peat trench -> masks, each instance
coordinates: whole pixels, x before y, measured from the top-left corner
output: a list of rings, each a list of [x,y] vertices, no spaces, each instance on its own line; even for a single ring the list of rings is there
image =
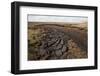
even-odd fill
[[[65,52],[66,54],[68,51],[68,40],[73,39],[75,41],[74,37],[72,36],[75,36],[74,33],[76,31],[72,31],[73,34],[70,34],[70,32],[67,32],[61,29],[56,29],[59,28],[60,27],[56,26],[57,28],[51,27],[53,26],[49,27],[47,26],[45,27],[44,25],[45,29],[48,29],[44,31],[46,32],[43,33],[47,34],[41,38],[41,44],[39,46],[38,50],[37,50],[39,54],[37,55],[39,55],[37,59],[38,59],[42,60],[41,59],[45,60],[52,59],[61,59]],[[80,43],[78,42],[80,41],[76,41],[76,42],[79,46],[80,47],[81,47],[82,49],[87,50],[83,48],[87,48],[85,47],[87,47],[85,43],[84,45],[84,41]],[[76,36],[77,36],[78,33],[76,33]]]

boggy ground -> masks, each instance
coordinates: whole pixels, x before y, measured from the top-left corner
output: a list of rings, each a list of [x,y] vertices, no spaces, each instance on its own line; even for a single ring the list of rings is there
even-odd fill
[[[87,27],[81,27],[71,26],[75,24],[70,25],[72,24],[48,24],[44,23],[46,24],[40,23],[39,24],[32,22],[34,23],[29,23],[28,30],[28,60],[46,60],[63,59],[72,59],[87,58],[88,56],[87,45],[88,43],[87,39],[88,41],[87,34]]]

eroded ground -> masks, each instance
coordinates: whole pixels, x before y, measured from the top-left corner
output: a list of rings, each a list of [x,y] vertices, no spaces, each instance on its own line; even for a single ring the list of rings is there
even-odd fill
[[[89,57],[86,55],[88,54],[87,47],[88,49],[87,45],[88,43],[87,32],[87,23],[81,24],[68,24],[70,23],[62,24],[57,23],[53,24],[47,23],[29,22],[28,25],[28,60],[46,60],[63,59],[74,59],[85,58]]]

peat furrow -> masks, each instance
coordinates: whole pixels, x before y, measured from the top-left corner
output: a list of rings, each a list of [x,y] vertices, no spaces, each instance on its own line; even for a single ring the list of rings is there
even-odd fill
[[[85,51],[87,51],[87,34],[76,28],[72,28],[68,29],[63,27],[59,27],[58,25],[54,26],[56,25],[50,25],[48,24],[49,25],[44,24],[46,25],[41,26],[43,25],[39,25],[38,28],[40,28],[45,31],[42,33],[46,35],[44,36],[42,36],[40,43],[42,44],[38,46],[37,51],[39,53],[40,57],[39,56],[40,60],[43,59],[61,59],[63,55],[64,57],[66,53],[67,56],[68,48],[68,42],[71,38],[78,46],[78,47]]]

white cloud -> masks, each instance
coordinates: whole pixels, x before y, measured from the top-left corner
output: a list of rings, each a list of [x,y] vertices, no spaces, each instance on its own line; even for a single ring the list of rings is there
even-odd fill
[[[34,15],[30,14],[29,16],[28,14],[28,21],[31,22],[72,22],[74,23],[86,21],[89,19],[87,17],[73,16],[57,16],[53,15],[55,16],[51,15]]]

